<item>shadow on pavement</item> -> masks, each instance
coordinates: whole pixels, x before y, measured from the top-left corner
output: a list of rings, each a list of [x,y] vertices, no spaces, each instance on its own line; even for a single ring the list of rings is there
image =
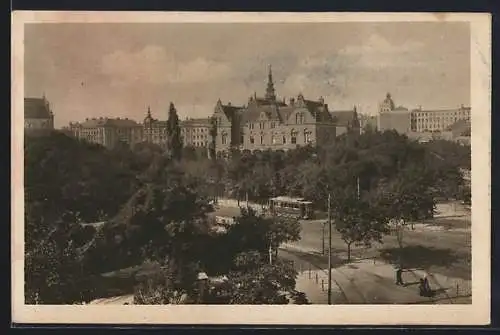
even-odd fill
[[[323,255],[319,253],[305,253],[298,251],[286,250],[286,252],[296,256],[302,260],[307,262],[313,265],[318,269],[322,270],[326,270],[328,267],[328,257]],[[342,266],[344,263],[342,259],[332,254],[332,267]]]
[[[387,248],[380,250],[380,256],[383,260],[392,264],[396,264],[401,261],[405,268],[422,268],[426,269],[432,266],[444,266],[444,267],[452,265],[460,259],[457,256],[452,250],[448,249],[431,248],[419,245],[414,245],[412,246],[406,246],[401,249],[397,247],[393,248]]]

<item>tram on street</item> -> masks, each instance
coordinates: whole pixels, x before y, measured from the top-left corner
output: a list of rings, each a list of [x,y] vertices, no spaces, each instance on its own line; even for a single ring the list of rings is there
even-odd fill
[[[293,217],[306,220],[313,219],[314,216],[313,203],[302,198],[298,198],[285,196],[280,196],[269,199],[269,209],[273,215],[289,217]]]

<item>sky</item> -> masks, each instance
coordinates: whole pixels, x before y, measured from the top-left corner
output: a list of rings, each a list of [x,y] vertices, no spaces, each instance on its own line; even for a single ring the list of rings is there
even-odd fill
[[[454,22],[403,22],[367,23],[342,22],[336,23],[121,23],[104,24],[100,23],[29,24],[25,25],[25,97],[40,97],[45,95],[51,104],[57,127],[65,126],[71,121],[81,121],[88,117],[126,117],[142,121],[149,105],[154,117],[166,120],[170,101],[175,104],[180,118],[193,117],[207,117],[212,114],[217,100],[243,106],[254,93],[263,97],[266,88],[268,65],[272,66],[276,92],[279,98],[287,99],[302,93],[306,99],[315,100],[322,96],[331,110],[342,110],[358,106],[359,112],[375,115],[387,92],[391,93],[396,104],[412,108],[420,106],[425,109],[451,108],[470,104],[470,33],[468,23]]]

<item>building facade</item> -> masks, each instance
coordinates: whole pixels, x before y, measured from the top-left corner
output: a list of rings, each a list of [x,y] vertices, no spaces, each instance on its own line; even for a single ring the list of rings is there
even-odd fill
[[[181,139],[184,146],[203,147],[208,147],[208,145],[211,140],[210,134],[211,120],[210,118],[190,118],[185,120],[179,121],[179,125],[181,132]],[[150,108],[148,106],[147,114],[143,122],[143,141],[156,144],[162,147],[166,147],[168,142],[167,121],[163,121],[153,118]]]
[[[378,130],[382,131],[389,130],[395,130],[399,133],[404,134],[411,132],[411,112],[406,108],[402,106],[396,106],[392,98],[390,93],[387,93],[386,97],[383,102],[379,106],[379,112],[377,120],[377,126]]]
[[[243,150],[286,150],[306,145],[321,145],[334,140],[336,133],[336,125],[322,97],[316,101],[308,100],[301,94],[287,102],[283,99],[279,100],[275,92],[271,67],[269,67],[268,79],[265,96],[260,98],[255,94],[249,97],[247,106],[234,106],[230,103],[224,105],[219,99],[214,109],[213,117],[216,122],[217,129],[216,144],[216,152],[229,151],[231,148]]]
[[[440,110],[422,110],[421,108],[413,110],[411,118],[411,127],[412,131],[420,132],[433,131],[444,131],[455,124],[455,123],[463,120],[466,121],[470,121],[470,116],[471,108],[462,106],[460,108]]]
[[[411,111],[402,106],[396,107],[390,93],[387,93],[385,100],[380,104],[377,125],[378,129],[382,131],[387,130],[395,130],[402,134],[434,132],[446,132],[458,122],[465,121],[470,123],[470,116],[471,108],[462,106],[456,109],[432,110],[424,110],[420,107]]]
[[[134,121],[127,118],[104,118],[99,118],[87,119],[83,122],[70,123],[69,130],[72,135],[79,139],[102,145],[108,148],[114,148],[117,144],[122,143],[132,146],[142,141],[143,137],[143,126]]]
[[[41,98],[24,98],[24,130],[50,129],[54,129],[54,115],[46,98],[44,96]]]
[[[141,141],[155,144],[160,146],[164,148],[167,144],[168,139],[167,130],[167,121],[161,121],[152,117],[150,106],[147,110],[147,114],[143,122],[143,137]]]
[[[184,146],[203,147],[208,148],[211,141],[210,131],[211,125],[211,118],[201,118],[195,119],[191,118],[186,120],[181,121],[180,123],[182,142]]]

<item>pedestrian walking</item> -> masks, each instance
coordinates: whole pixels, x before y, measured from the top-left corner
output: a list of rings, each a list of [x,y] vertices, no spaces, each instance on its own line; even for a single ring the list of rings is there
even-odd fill
[[[427,296],[430,296],[432,292],[429,282],[427,274],[426,274],[423,279],[423,283]]]
[[[424,297],[425,295],[426,297],[426,292],[424,279],[422,278],[420,278],[419,289],[419,295]]]
[[[397,271],[396,272],[396,285],[404,285],[404,283],[402,279],[402,273],[403,271],[401,267],[398,267]]]

